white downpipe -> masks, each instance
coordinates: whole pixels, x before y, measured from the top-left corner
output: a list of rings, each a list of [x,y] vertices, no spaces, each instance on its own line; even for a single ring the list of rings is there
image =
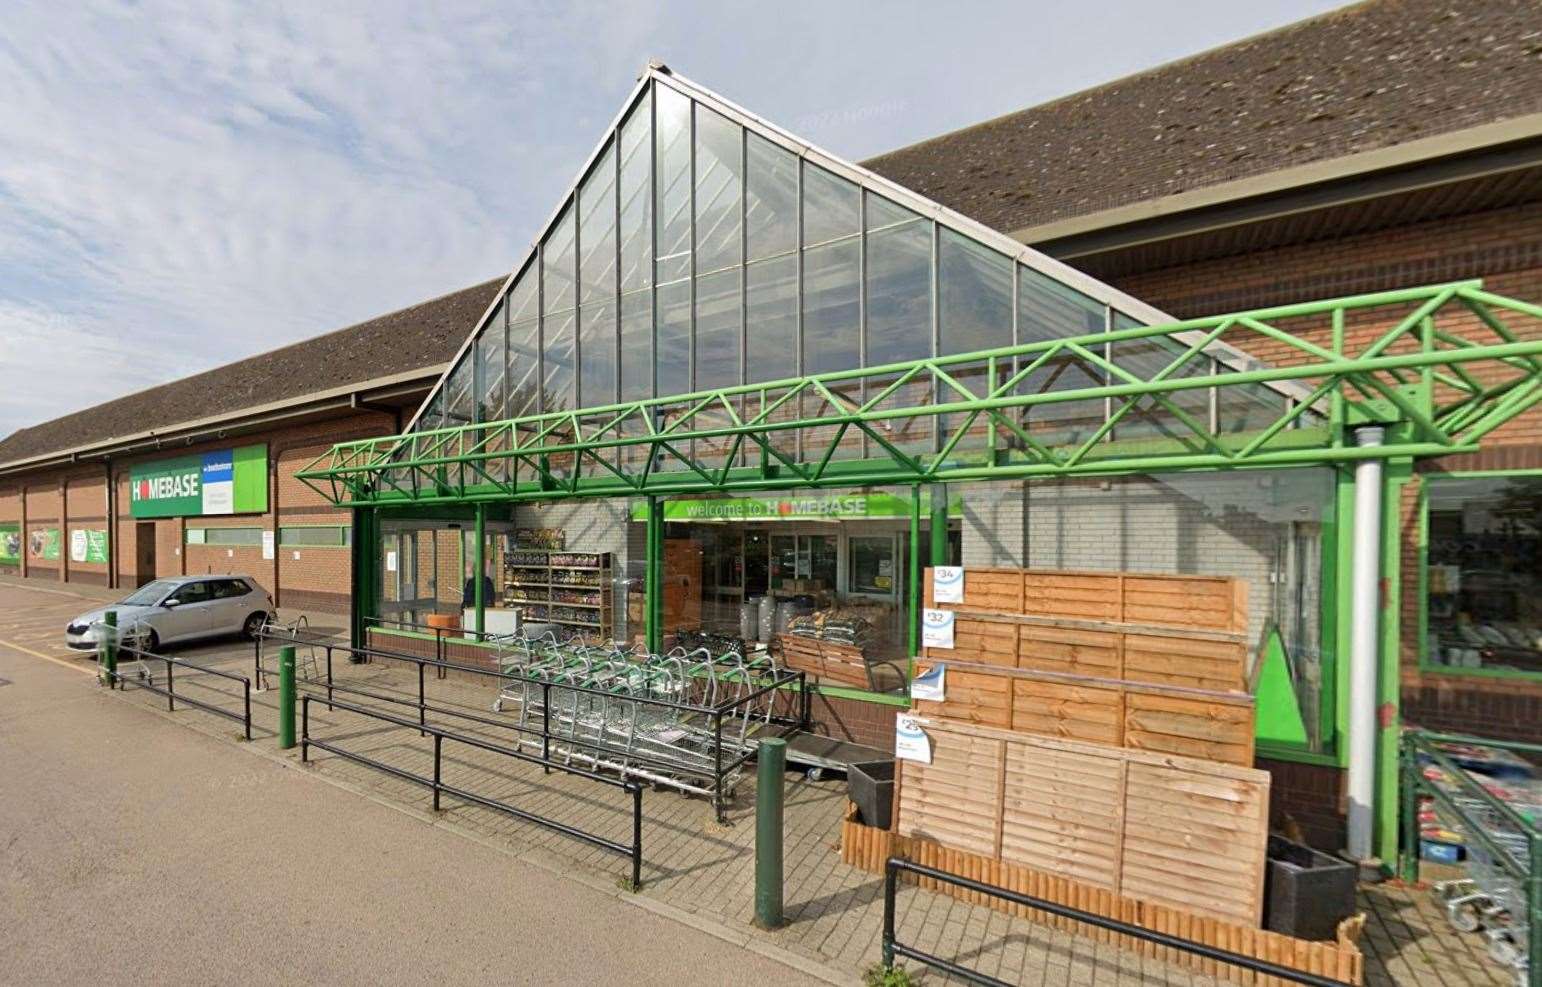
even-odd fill
[[[1349,666],[1347,856],[1354,861],[1369,861],[1373,848],[1379,654],[1380,565],[1381,549],[1383,460],[1374,458],[1359,461],[1355,468],[1354,530],[1352,548],[1350,668]],[[1362,447],[1381,446],[1384,437],[1382,427],[1361,427],[1354,432],[1355,445]]]

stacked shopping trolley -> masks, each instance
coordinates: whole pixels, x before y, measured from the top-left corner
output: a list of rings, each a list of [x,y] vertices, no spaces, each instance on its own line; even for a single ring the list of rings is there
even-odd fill
[[[1433,888],[1455,930],[1486,936],[1490,958],[1511,969],[1517,987],[1538,987],[1529,960],[1529,947],[1537,937],[1542,914],[1542,785],[1534,766],[1519,753],[1542,754],[1542,747],[1412,732],[1405,737],[1404,766],[1405,800],[1405,845],[1416,839],[1419,855],[1425,859],[1463,865],[1465,876],[1436,882]]]

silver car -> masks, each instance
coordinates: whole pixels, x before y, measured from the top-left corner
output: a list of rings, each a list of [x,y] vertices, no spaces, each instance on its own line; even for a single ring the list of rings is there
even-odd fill
[[[254,638],[274,610],[272,598],[250,577],[205,575],[156,579],[118,602],[82,614],[71,621],[66,629],[66,645],[74,650],[95,651],[107,611],[115,611],[120,636],[151,652],[164,644],[238,633]]]

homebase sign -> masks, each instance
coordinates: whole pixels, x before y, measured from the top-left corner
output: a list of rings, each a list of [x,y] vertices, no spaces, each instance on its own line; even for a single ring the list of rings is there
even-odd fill
[[[140,464],[132,468],[130,474],[131,516],[145,518],[261,513],[267,510],[267,448],[264,443]]]
[[[883,493],[858,493],[854,494],[804,494],[781,496],[690,499],[670,499],[663,502],[664,520],[670,522],[802,520],[811,519],[875,519],[908,517],[910,512],[909,498]],[[632,511],[633,520],[646,520],[647,503],[636,503]],[[923,491],[921,506],[923,513],[930,510],[930,494]],[[950,501],[950,515],[956,505]]]

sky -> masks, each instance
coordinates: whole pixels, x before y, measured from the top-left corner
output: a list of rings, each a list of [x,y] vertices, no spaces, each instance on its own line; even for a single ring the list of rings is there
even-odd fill
[[[1338,7],[1319,0],[1110,0],[923,3],[743,2],[624,4],[472,2],[108,3],[8,0],[0,59],[0,436],[93,404],[341,327],[506,273],[519,261],[651,58],[839,156],[858,160]]]

